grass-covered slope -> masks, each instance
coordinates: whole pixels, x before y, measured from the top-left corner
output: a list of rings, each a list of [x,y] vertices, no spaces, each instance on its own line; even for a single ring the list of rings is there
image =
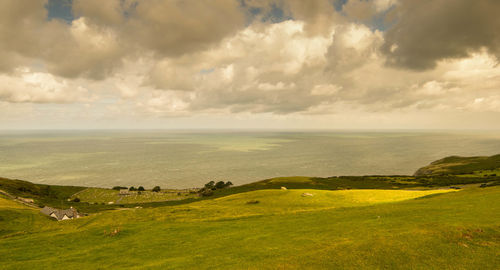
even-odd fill
[[[419,169],[415,174],[416,176],[435,175],[461,175],[468,174],[466,175],[495,176],[500,175],[500,155],[488,156],[467,157],[451,156],[433,162],[429,165]]]
[[[474,188],[412,199],[418,195],[426,195],[425,191],[348,190],[344,191],[290,190],[265,190],[245,193],[178,206],[106,212],[75,220],[52,222],[46,226],[38,215],[31,231],[11,233],[0,239],[0,256],[3,269],[237,269],[309,269],[313,268],[332,269],[496,269],[500,262],[500,187]],[[301,197],[303,192],[314,193],[313,197]],[[21,215],[20,209],[10,209]],[[29,215],[37,216],[30,209]]]
[[[231,195],[210,200],[206,200],[177,207],[176,209],[187,213],[179,216],[187,216],[199,218],[206,215],[195,214],[199,212],[207,215],[203,218],[213,219],[217,219],[222,217],[229,218],[241,217],[254,215],[277,214],[281,214],[313,210],[338,208],[347,207],[355,207],[406,200],[429,195],[451,192],[454,190],[435,190],[417,191],[395,190],[341,190],[337,191],[304,189],[294,189],[290,190],[261,190]],[[205,209],[210,209],[210,211],[202,211]]]
[[[234,187],[227,189],[217,190],[212,197],[217,197],[257,190],[268,189],[279,189],[282,187],[289,189],[310,189],[333,190],[358,189],[394,189],[392,190],[419,188],[432,188],[456,185],[487,183],[493,182],[496,183],[500,182],[500,173],[498,176],[486,175],[481,175],[468,175],[466,178],[465,175],[433,175],[415,176],[393,175],[354,176],[339,176],[323,178],[317,177],[282,177],[269,179]]]
[[[76,186],[64,186],[36,184],[26,181],[0,178],[0,193],[5,192],[14,197],[19,197],[33,199],[35,205],[40,207],[47,206],[58,208],[66,208],[73,207],[84,213],[92,213],[126,207],[134,207],[141,205],[153,207],[191,202],[195,195],[187,193],[184,190],[181,195],[173,194],[158,193],[153,194],[149,191],[144,192],[144,196],[137,195],[137,192],[131,192],[132,196],[127,196],[121,197],[117,195],[118,191],[110,189],[92,188]],[[171,200],[155,204],[155,200]],[[74,202],[73,199],[78,197],[82,202]],[[117,203],[116,204],[108,205],[109,200]]]
[[[492,185],[499,182],[500,176],[493,176],[489,175],[439,175],[417,176],[344,176],[323,178],[315,177],[282,177],[269,179],[234,187],[216,190],[212,196],[202,197],[185,191],[153,193],[149,191],[144,192],[140,195],[136,192],[129,192],[132,194],[125,196],[118,195],[118,191],[110,189],[40,185],[18,180],[0,179],[0,189],[8,192],[12,195],[34,199],[36,204],[40,206],[46,205],[58,208],[67,208],[71,206],[85,213],[92,213],[120,208],[151,207],[174,206],[202,200],[208,200],[251,191],[286,188],[290,189],[340,190],[359,189],[373,189],[394,190],[418,188],[431,188],[474,183],[488,183]],[[72,202],[76,198],[80,198],[81,202]]]
[[[0,247],[2,242],[2,238],[15,236],[16,235],[22,235],[34,232],[38,232],[51,227],[55,224],[47,218],[41,215],[37,209],[31,208],[0,195]]]
[[[86,189],[86,187],[70,186],[45,185],[41,184],[36,184],[26,181],[9,179],[0,177],[0,190],[4,191],[13,196],[34,199],[35,203],[41,206],[46,205],[60,205],[63,207],[73,205],[67,201],[67,199],[77,192]]]

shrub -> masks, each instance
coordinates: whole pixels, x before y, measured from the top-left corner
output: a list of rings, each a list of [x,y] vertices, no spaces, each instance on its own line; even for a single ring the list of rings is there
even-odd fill
[[[210,196],[214,194],[212,193],[214,193],[212,189],[204,189],[200,192],[201,196]]]
[[[80,202],[80,199],[77,197],[73,199],[73,202]]]
[[[138,191],[145,191],[144,187],[143,186],[139,186],[138,189]]]
[[[156,186],[151,190],[154,192],[160,192],[161,190],[160,186]]]
[[[27,188],[23,187],[19,187],[18,190],[19,191],[28,193],[32,191],[31,190]]]
[[[116,190],[118,191],[122,189],[127,189],[127,187],[117,186],[115,186],[111,189]]]
[[[245,204],[257,204],[261,202],[257,200],[252,200],[250,201],[249,201]]]

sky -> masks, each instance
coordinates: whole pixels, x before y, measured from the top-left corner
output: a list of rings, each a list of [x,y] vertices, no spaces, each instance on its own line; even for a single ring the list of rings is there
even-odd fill
[[[211,0],[1,0],[0,8],[0,129],[296,129],[500,129],[500,1],[492,0]]]

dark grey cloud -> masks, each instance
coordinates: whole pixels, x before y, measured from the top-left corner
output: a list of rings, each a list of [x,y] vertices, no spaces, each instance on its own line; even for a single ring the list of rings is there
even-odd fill
[[[485,49],[496,57],[500,57],[500,0],[422,0],[418,1],[410,0],[404,0],[392,11],[395,18],[392,26],[385,35],[385,43],[382,47],[382,51],[387,55],[387,64],[418,70],[430,69],[436,66],[437,61],[445,59],[467,57],[473,52]]]
[[[155,0],[156,1],[140,2],[139,1],[127,24],[127,29],[124,29],[124,34],[142,46],[166,56],[175,56],[204,49],[218,42],[225,37],[234,33],[245,26],[245,14],[241,9],[238,1],[230,0],[218,0],[208,1],[204,0],[190,1],[171,0],[173,1]]]

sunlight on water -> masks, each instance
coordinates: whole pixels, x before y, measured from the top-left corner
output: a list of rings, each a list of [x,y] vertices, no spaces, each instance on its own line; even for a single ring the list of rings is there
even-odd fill
[[[372,132],[320,132],[312,133],[290,132],[206,132],[190,133],[159,131],[80,131],[48,132],[0,132],[0,176],[27,180],[39,183],[108,187],[116,185],[142,185],[148,187],[156,185],[173,188],[197,187],[210,180],[229,180],[236,184],[241,184],[272,177],[301,175],[316,176],[382,174],[411,174],[418,168],[443,157],[451,155],[490,155],[500,153],[500,135],[495,133]]]

